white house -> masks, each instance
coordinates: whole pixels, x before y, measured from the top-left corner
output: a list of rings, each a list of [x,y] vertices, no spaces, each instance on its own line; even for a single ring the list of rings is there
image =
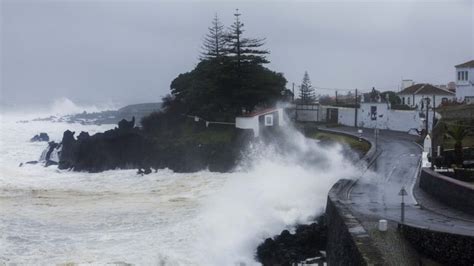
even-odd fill
[[[284,108],[271,108],[271,109],[267,109],[256,111],[251,113],[245,114],[236,118],[235,127],[243,129],[252,129],[255,137],[258,137],[263,129],[277,127],[286,125],[286,121],[284,115]]]
[[[455,101],[456,97],[455,93],[444,89],[439,88],[429,84],[420,83],[408,87],[399,92],[398,94],[403,104],[413,108],[423,109],[427,101],[431,108],[433,99],[434,97],[435,103],[435,107],[437,107],[444,102],[451,101]]]
[[[456,70],[456,97],[458,101],[467,103],[468,104],[474,104],[474,60],[472,60],[455,66]]]

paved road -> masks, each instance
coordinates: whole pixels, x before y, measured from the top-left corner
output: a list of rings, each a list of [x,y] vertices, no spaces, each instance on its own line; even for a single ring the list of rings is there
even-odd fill
[[[400,221],[400,208],[401,198],[398,194],[402,186],[405,186],[409,195],[405,197],[406,208],[405,217],[406,223],[446,232],[469,235],[474,235],[474,216],[470,221],[469,216],[458,217],[420,208],[416,200],[413,195],[413,190],[420,167],[421,157],[421,147],[415,143],[416,137],[403,133],[388,131],[380,131],[378,138],[377,144],[378,157],[363,177],[361,177],[349,192],[350,206],[354,213],[363,218],[366,215],[396,221]],[[375,143],[374,131],[370,129],[364,129],[363,137]],[[342,127],[334,130],[355,134],[357,129],[348,127]]]

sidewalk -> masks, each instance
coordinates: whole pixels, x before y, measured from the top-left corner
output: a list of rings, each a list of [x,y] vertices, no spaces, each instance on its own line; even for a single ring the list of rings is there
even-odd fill
[[[419,176],[413,189],[413,194],[418,203],[422,209],[425,209],[443,216],[454,219],[462,220],[473,223],[473,231],[474,229],[474,216],[448,206],[434,198],[434,197],[422,190],[419,186]]]

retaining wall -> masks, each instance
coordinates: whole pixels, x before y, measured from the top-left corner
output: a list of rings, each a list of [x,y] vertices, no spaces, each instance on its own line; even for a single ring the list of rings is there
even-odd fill
[[[403,235],[413,246],[420,253],[438,262],[448,265],[474,265],[474,237],[440,232],[405,224],[406,225],[400,225]]]
[[[352,185],[353,180],[347,180],[341,179],[331,189],[328,196],[326,211],[326,216],[328,227],[327,260],[329,265],[386,265],[383,256],[373,243],[365,229],[360,223],[352,214],[348,207],[346,206],[343,198]]]
[[[419,183],[421,189],[430,194],[443,203],[452,207],[474,215],[474,185],[469,184],[443,175],[428,168],[423,168],[421,172]]]

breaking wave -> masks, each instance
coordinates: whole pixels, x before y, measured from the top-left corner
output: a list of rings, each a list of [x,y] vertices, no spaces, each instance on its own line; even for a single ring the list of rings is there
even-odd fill
[[[61,171],[53,166],[47,168],[37,165],[18,167],[19,163],[38,158],[46,143],[29,143],[27,139],[41,131],[46,131],[53,140],[59,140],[64,130],[99,132],[109,128],[102,126],[39,122],[19,123],[8,119],[2,123],[2,138],[0,142],[0,227],[4,233],[0,238],[0,262],[33,264],[56,263],[114,263],[121,262],[139,264],[185,265],[255,265],[254,255],[257,245],[266,238],[279,233],[284,229],[291,229],[295,224],[308,222],[324,210],[328,190],[339,178],[350,178],[357,175],[358,169],[343,157],[340,146],[323,147],[294,130],[287,129],[284,143],[272,144],[258,142],[250,146],[241,165],[234,173],[213,173],[206,171],[186,174],[163,170],[144,176],[136,175],[134,170],[115,170],[92,174],[88,173]],[[59,110],[73,110],[66,101]]]

